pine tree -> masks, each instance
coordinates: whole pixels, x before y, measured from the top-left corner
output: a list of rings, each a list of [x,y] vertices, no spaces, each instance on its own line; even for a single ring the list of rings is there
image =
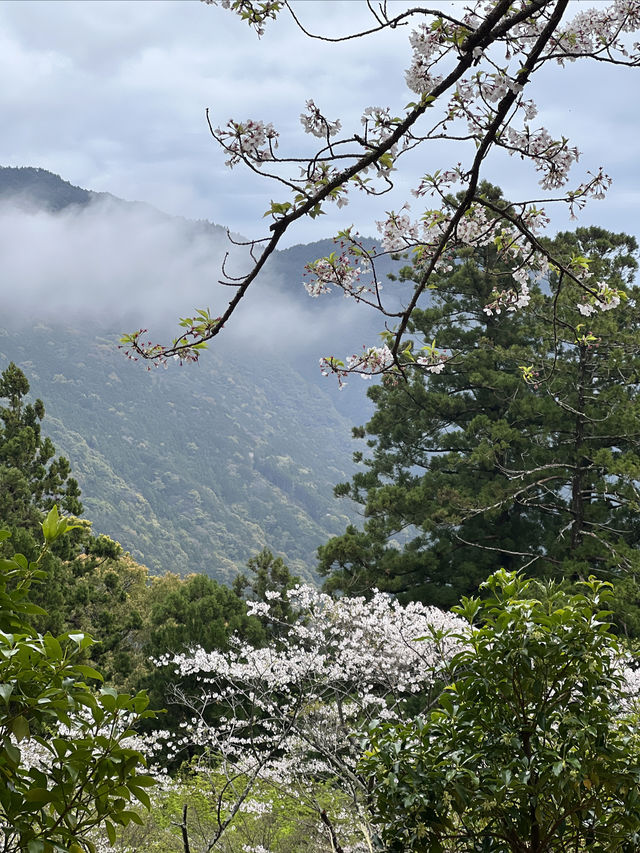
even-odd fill
[[[12,361],[0,376],[0,400],[8,401],[6,406],[0,406],[0,523],[12,532],[11,547],[31,556],[38,551],[37,539],[44,516],[56,503],[65,513],[76,516],[81,515],[83,510],[77,481],[70,476],[70,464],[64,456],[55,457],[55,449],[50,439],[41,435],[41,423],[45,414],[44,403],[38,398],[33,404],[24,402],[31,388],[25,375]]]
[[[320,567],[329,588],[360,592],[375,587],[446,607],[473,591],[494,569],[525,569],[529,574],[576,579],[597,571],[605,576],[635,573],[640,566],[637,482],[640,478],[640,345],[638,290],[632,283],[637,264],[635,238],[592,227],[556,236],[553,247],[569,265],[588,267],[595,290],[599,281],[628,291],[625,307],[592,313],[575,286],[551,273],[561,290],[552,307],[547,287],[531,284],[532,298],[528,307],[498,317],[483,310],[495,291],[516,286],[502,268],[494,246],[457,256],[450,272],[439,277],[429,306],[413,313],[414,338],[436,343],[450,358],[441,374],[414,372],[407,383],[384,383],[369,389],[377,408],[366,428],[353,431],[360,437],[370,436],[371,453],[356,455],[365,469],[335,491],[364,505],[364,530],[349,529],[320,548]],[[419,263],[403,273],[414,278],[420,273]]]

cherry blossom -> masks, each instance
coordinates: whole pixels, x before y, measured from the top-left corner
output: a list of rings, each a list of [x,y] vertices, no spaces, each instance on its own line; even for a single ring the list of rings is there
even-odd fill
[[[330,292],[331,284],[342,289],[346,297],[359,295],[369,289],[365,285],[359,284],[362,267],[354,267],[349,256],[344,252],[338,256],[334,253],[306,266],[307,274],[312,275],[315,280],[304,283],[305,288],[311,297],[316,297],[321,294]]]
[[[313,100],[308,100],[306,103],[307,112],[300,115],[300,120],[302,125],[306,132],[320,138],[328,138],[336,135],[341,128],[341,124],[339,120],[331,122],[327,121],[315,104]]]
[[[176,672],[173,699],[193,712],[181,738],[167,732],[155,736],[158,744],[165,738],[173,743],[172,754],[195,744],[202,748],[201,768],[204,773],[209,760],[230,779],[243,778],[230,813],[249,799],[254,780],[270,781],[314,806],[314,784],[330,781],[350,804],[348,818],[368,850],[372,838],[367,806],[367,791],[357,769],[362,740],[372,720],[398,720],[410,699],[414,708],[429,708],[446,677],[448,663],[468,628],[459,617],[415,602],[404,606],[388,596],[375,592],[369,601],[361,597],[334,599],[312,587],[298,586],[283,595],[295,611],[293,624],[277,622],[269,601],[248,602],[251,613],[278,625],[280,638],[265,648],[255,648],[237,638],[232,640],[229,652],[194,649],[184,654],[164,656],[155,663]],[[345,817],[328,815],[331,826],[339,826]]]
[[[217,130],[218,137],[225,150],[230,155],[225,164],[231,167],[243,161],[249,160],[257,165],[275,159],[274,149],[278,147],[278,134],[271,123],[265,123],[261,121],[248,120],[243,123],[230,120],[225,128]]]
[[[313,100],[307,99],[299,120],[320,147],[313,153],[280,153],[278,134],[267,116],[241,122],[231,119],[221,128],[208,121],[212,137],[225,153],[229,167],[242,165],[283,192],[266,213],[270,223],[267,236],[251,241],[250,264],[243,276],[222,279],[236,291],[214,324],[202,321],[167,346],[145,342],[137,332],[124,339],[130,356],[160,363],[177,354],[184,361],[198,360],[201,345],[219,335],[287,231],[302,217],[319,217],[328,202],[344,207],[354,186],[372,200],[392,189],[407,153],[420,148],[427,163],[431,145],[447,139],[452,160],[414,184],[413,196],[428,203],[412,218],[407,205],[378,222],[383,253],[411,252],[424,271],[417,282],[406,283],[400,312],[393,302],[384,303],[376,278],[361,291],[360,274],[371,270],[347,257],[320,258],[306,270],[314,277],[306,286],[314,297],[335,286],[379,309],[394,339],[385,343],[387,352],[364,344],[361,353],[343,361],[329,356],[321,361],[323,372],[335,374],[341,383],[350,371],[366,376],[408,366],[443,368],[410,361],[408,336],[412,311],[426,300],[432,277],[451,267],[451,254],[459,248],[494,245],[513,269],[513,285],[499,287],[485,310],[492,315],[523,309],[529,302],[531,282],[559,259],[549,257],[539,239],[549,219],[548,204],[565,204],[575,217],[590,200],[603,198],[612,180],[597,163],[574,178],[580,159],[579,147],[559,130],[537,124],[538,106],[530,96],[530,83],[544,66],[560,70],[568,62],[595,61],[633,69],[640,65],[640,43],[634,39],[640,27],[640,0],[616,0],[591,7],[562,0],[478,0],[446,10],[371,6],[372,26],[361,33],[316,36],[328,42],[368,37],[383,29],[410,36],[399,54],[398,75],[403,73],[413,101],[405,105],[366,107],[359,127],[343,130],[344,119],[327,118]],[[516,199],[499,209],[481,194],[484,166],[498,150],[520,159],[534,181],[529,198]],[[222,0],[220,5],[236,13],[262,36],[266,24],[280,14],[291,14],[307,35],[293,4],[268,0]],[[565,268],[560,271],[582,291],[581,313],[615,309],[622,297],[596,291],[581,271]],[[547,308],[553,314],[553,298]]]

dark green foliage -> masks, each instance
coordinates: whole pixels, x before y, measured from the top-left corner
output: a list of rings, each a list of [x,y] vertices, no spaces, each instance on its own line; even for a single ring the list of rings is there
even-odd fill
[[[181,580],[151,607],[150,630],[147,651],[153,656],[170,652],[180,652],[197,645],[208,651],[226,647],[229,635],[235,632],[253,642],[261,640],[261,630],[258,621],[247,616],[245,602],[230,589],[203,575],[191,575]]]
[[[150,715],[144,693],[133,697],[105,688],[97,694],[84,683],[89,679],[101,679],[100,673],[84,664],[84,651],[93,641],[84,634],[39,634],[29,624],[39,609],[30,602],[31,583],[46,580],[47,576],[40,568],[48,548],[69,530],[67,520],[59,517],[55,506],[42,524],[46,542],[35,561],[29,563],[21,553],[0,560],[0,781],[0,833],[5,853],[80,853],[94,850],[90,832],[99,827],[105,828],[110,838],[115,838],[115,826],[141,820],[133,810],[138,804],[150,805],[146,788],[155,783],[143,773],[143,757],[123,742],[131,732],[130,726]],[[8,539],[8,531],[0,531],[0,540]]]
[[[631,716],[621,650],[606,620],[611,593],[606,583],[591,580],[585,592],[570,597],[550,587],[541,598],[529,598],[528,583],[515,574],[500,571],[484,585],[485,600],[467,599],[455,612],[478,625],[451,663],[451,685],[442,693],[438,708],[422,719],[377,728],[361,768],[369,774],[373,806],[388,853],[567,853],[574,850],[595,853],[633,853],[640,843],[640,743],[637,732],[637,715]]]
[[[35,586],[31,593],[32,600],[46,610],[34,620],[40,630],[55,633],[89,631],[98,641],[83,652],[100,666],[106,664],[108,677],[113,678],[121,685],[134,666],[130,643],[133,633],[142,626],[138,588],[146,584],[146,572],[122,556],[122,547],[106,536],[91,537],[88,522],[84,522],[57,540],[42,558],[40,568],[46,575],[46,583]],[[76,517],[83,512],[78,484],[70,475],[70,464],[65,457],[55,457],[55,449],[50,439],[42,435],[41,426],[45,413],[42,400],[28,403],[29,383],[25,375],[13,362],[0,376],[0,401],[6,402],[0,409],[0,521],[11,533],[11,540],[0,544],[0,553],[9,554],[9,547],[17,547],[31,559],[39,550],[38,542],[45,513],[55,504]]]
[[[337,505],[332,496],[333,484],[351,474],[349,422],[338,415],[327,397],[276,358],[262,354],[259,359],[215,352],[192,370],[173,369],[149,373],[124,359],[117,349],[115,337],[96,337],[83,331],[41,326],[32,330],[0,333],[1,350],[28,367],[30,383],[47,405],[46,429],[57,449],[69,457],[82,490],[86,514],[97,531],[123,543],[137,562],[148,566],[154,574],[201,572],[229,584],[251,556],[271,543],[294,570],[310,580],[316,546],[344,528],[349,519],[348,508]]]
[[[272,633],[277,630],[285,630],[283,626],[292,622],[295,617],[287,597],[269,597],[268,593],[278,593],[280,596],[300,583],[300,578],[292,574],[280,556],[276,558],[267,548],[248,561],[247,567],[252,574],[248,579],[244,574],[238,575],[233,584],[233,589],[236,595],[243,600],[270,601],[270,612],[274,618],[266,620],[265,629]]]
[[[46,412],[40,398],[31,403],[25,401],[31,387],[25,375],[12,361],[0,376],[0,409],[0,522],[12,533],[11,548],[18,548],[31,560],[39,550],[38,539],[44,514],[55,504],[74,516],[81,514],[83,510],[77,481],[70,476],[70,464],[64,456],[56,457],[53,442],[41,434],[41,423]],[[33,591],[34,600],[45,607],[47,614],[39,622],[39,628],[59,633],[63,630],[66,618],[62,615],[72,582],[73,571],[70,563],[89,539],[86,525],[84,530],[77,530],[61,538],[44,557],[41,568],[47,573],[48,582]],[[0,555],[9,553],[9,543],[0,543]]]
[[[361,593],[374,586],[445,607],[476,589],[484,577],[498,568],[520,569],[537,576],[577,579],[595,571],[607,576],[637,572],[640,540],[636,483],[640,477],[640,344],[638,290],[632,285],[638,247],[634,238],[594,227],[556,236],[553,248],[569,265],[587,257],[594,281],[628,289],[629,299],[623,307],[584,318],[576,308],[583,295],[566,280],[553,307],[544,287],[534,287],[530,306],[513,313],[490,316],[483,311],[494,289],[514,286],[491,247],[462,253],[450,273],[439,276],[429,307],[413,312],[412,330],[416,338],[435,342],[452,356],[441,374],[413,373],[408,383],[378,385],[369,391],[377,409],[366,428],[372,453],[362,456],[364,469],[336,490],[362,503],[366,518],[363,532],[352,527],[320,549],[321,571],[329,576],[327,587]],[[409,267],[404,274],[414,276],[419,272]]]
[[[38,398],[33,404],[24,402],[30,388],[27,377],[12,361],[0,376],[0,400],[6,403],[0,407],[0,517],[9,529],[20,528],[32,537],[31,552],[35,546],[35,535],[42,520],[42,514],[57,503],[68,513],[79,516],[82,512],[77,482],[70,477],[70,464],[64,457],[55,458],[55,450],[49,438],[42,437],[40,424],[45,414],[44,404]]]

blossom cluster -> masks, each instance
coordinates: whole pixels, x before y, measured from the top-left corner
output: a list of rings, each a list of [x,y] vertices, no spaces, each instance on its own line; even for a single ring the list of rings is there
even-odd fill
[[[596,294],[589,299],[582,302],[577,305],[578,311],[584,316],[588,317],[596,314],[598,310],[603,311],[611,310],[618,307],[625,292],[611,287],[603,281],[596,284]]]
[[[516,154],[523,158],[528,157],[534,162],[537,170],[544,174],[539,183],[543,189],[548,190],[560,188],[567,182],[570,169],[574,162],[578,161],[580,153],[576,147],[569,146],[567,139],[554,140],[544,127],[532,132],[527,126],[524,131],[519,131],[512,127],[506,127],[502,143],[508,148],[510,154]]]
[[[565,60],[573,62],[579,57],[588,56],[606,55],[615,50],[620,52],[622,56],[630,56],[630,50],[622,34],[633,32],[640,28],[640,4],[635,0],[616,0],[613,4],[607,7],[590,7],[579,11],[572,20],[570,25],[558,34],[555,52],[559,63],[564,64]],[[640,49],[639,43],[633,43],[632,51],[637,54]]]
[[[409,205],[405,204],[403,210],[408,211],[404,213],[389,212],[386,220],[376,222],[378,230],[381,235],[381,242],[384,250],[392,253],[404,251],[416,245],[421,242],[421,230],[418,222],[412,222],[408,213]]]
[[[347,358],[345,362],[334,357],[324,357],[320,359],[320,366],[323,376],[335,375],[338,379],[340,389],[345,387],[345,378],[350,374],[358,374],[365,380],[370,379],[375,375],[382,374],[395,364],[394,356],[388,346],[384,345],[380,347],[369,347],[363,346],[362,352],[353,354]]]
[[[452,48],[451,41],[451,30],[443,23],[438,27],[431,27],[425,24],[421,25],[410,34],[409,41],[413,51],[411,64],[405,73],[405,78],[408,88],[417,94],[426,95],[442,81],[442,76],[433,73],[434,68]]]
[[[366,820],[366,791],[356,774],[361,748],[358,741],[373,719],[399,719],[409,699],[424,707],[434,700],[450,660],[468,630],[468,625],[456,616],[415,602],[404,606],[377,591],[369,601],[361,597],[334,599],[309,586],[298,586],[282,595],[292,609],[295,618],[291,624],[278,621],[273,606],[278,599],[274,595],[266,601],[248,603],[250,612],[278,626],[278,639],[262,649],[233,637],[229,652],[196,649],[184,654],[164,656],[155,663],[171,668],[185,688],[177,688],[175,695],[195,711],[181,738],[167,734],[176,749],[196,744],[212,752],[237,773],[251,774],[287,788],[301,790],[330,775],[351,799],[360,820]],[[214,706],[217,711],[209,724],[206,709]]]
[[[194,713],[180,737],[162,732],[173,756],[186,747],[199,746],[203,751],[199,761],[204,773],[212,756],[217,771],[230,779],[249,779],[235,806],[225,803],[224,810],[242,806],[250,798],[252,779],[276,784],[284,793],[313,802],[313,788],[328,778],[341,792],[342,804],[331,820],[350,826],[350,841],[343,849],[358,853],[371,849],[372,834],[367,807],[367,790],[358,770],[362,739],[373,719],[398,720],[404,713],[409,699],[413,709],[429,707],[439,693],[450,660],[468,634],[468,624],[452,614],[414,602],[405,606],[376,590],[369,601],[361,597],[336,600],[310,586],[298,586],[281,595],[293,612],[293,622],[279,621],[274,605],[281,602],[275,591],[266,601],[248,602],[249,611],[277,627],[277,639],[260,650],[237,638],[232,638],[229,651],[207,651],[197,648],[181,655],[165,655],[155,663],[173,669],[178,680],[173,697]]]
[[[359,282],[362,271],[362,266],[356,267],[352,265],[352,259],[345,251],[339,254],[333,253],[328,257],[319,259],[306,265],[306,275],[313,275],[313,280],[303,282],[308,293],[313,297],[330,292],[332,286],[337,287],[343,291],[345,297],[359,296],[365,292],[371,292],[371,288]],[[363,265],[367,262],[363,258]]]
[[[307,112],[300,115],[300,121],[305,131],[310,134],[319,138],[329,138],[335,136],[341,128],[341,123],[338,119],[332,122],[327,120],[316,106],[313,100],[308,100],[306,103]]]
[[[249,162],[259,165],[265,162],[274,160],[275,156],[274,150],[278,147],[278,133],[271,123],[249,119],[242,123],[230,119],[225,128],[216,130],[217,138],[229,156],[225,163],[228,167],[232,167],[242,161]]]
[[[415,359],[416,364],[423,368],[425,372],[435,374],[441,373],[444,369],[449,359],[447,355],[436,348],[435,338],[432,343],[424,346],[420,349],[421,355]]]
[[[504,310],[513,312],[528,305],[531,298],[531,294],[527,284],[523,283],[519,290],[510,288],[499,290],[494,290],[492,294],[492,301],[486,304],[483,309],[484,312],[487,316],[500,315]]]

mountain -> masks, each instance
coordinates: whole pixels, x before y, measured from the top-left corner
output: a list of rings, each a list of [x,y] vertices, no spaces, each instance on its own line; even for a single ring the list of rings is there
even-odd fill
[[[54,174],[43,169],[30,167],[0,167],[0,199],[11,199],[14,204],[23,206],[28,209],[58,212],[72,205],[86,205],[105,194],[92,192],[73,185]]]
[[[116,347],[117,336],[95,335],[82,330],[39,324],[32,329],[5,329],[0,332],[0,370],[13,359],[28,377],[33,395],[45,401],[43,432],[51,437],[58,452],[68,457],[81,488],[86,517],[93,521],[95,532],[106,532],[154,571],[201,572],[228,582],[248,558],[266,546],[283,555],[292,568],[311,578],[316,547],[349,523],[344,506],[332,497],[332,485],[350,476],[350,423],[335,410],[329,399],[278,359],[266,359],[250,369],[240,358],[210,353],[199,365],[183,370],[146,372],[123,358]]]
[[[336,324],[321,300],[311,300],[301,286],[301,266],[332,248],[328,242],[276,252],[258,292],[258,321],[273,308],[275,318],[265,334],[253,314],[236,335],[211,348],[197,365],[148,370],[125,359],[117,346],[118,335],[130,327],[114,326],[98,302],[108,284],[85,281],[74,263],[81,260],[77,243],[64,243],[83,230],[83,210],[91,213],[101,229],[114,210],[141,210],[155,229],[161,221],[161,239],[174,227],[174,219],[149,208],[78,188],[43,170],[0,168],[0,199],[12,215],[0,220],[0,229],[9,227],[16,215],[41,218],[40,228],[52,226],[56,253],[50,255],[44,241],[19,254],[25,265],[2,267],[8,251],[0,251],[0,273],[6,310],[0,324],[0,370],[13,360],[25,371],[35,395],[45,402],[44,433],[50,435],[59,453],[68,457],[80,485],[86,514],[97,533],[107,533],[154,571],[202,572],[227,582],[264,546],[283,556],[294,571],[312,580],[316,548],[353,519],[353,508],[332,496],[333,485],[352,476],[351,425],[366,421],[369,409],[364,383],[354,381],[353,393],[342,393],[318,372],[318,341],[305,330],[321,326],[334,346],[344,330],[371,338],[374,323],[347,309]],[[180,220],[175,227],[188,234],[185,245],[202,253],[201,240],[222,239],[225,230],[209,223]],[[126,255],[128,244],[110,247],[99,263],[95,239],[83,236],[81,242],[92,242],[90,258],[98,273],[111,255]],[[31,304],[22,293],[34,286],[34,272],[24,273],[29,256],[45,258]],[[114,295],[122,312],[127,292],[144,286],[138,271]],[[49,309],[67,297],[81,303],[70,319]],[[132,246],[138,243],[142,233],[126,233]],[[55,268],[59,256],[68,264],[62,271]]]

